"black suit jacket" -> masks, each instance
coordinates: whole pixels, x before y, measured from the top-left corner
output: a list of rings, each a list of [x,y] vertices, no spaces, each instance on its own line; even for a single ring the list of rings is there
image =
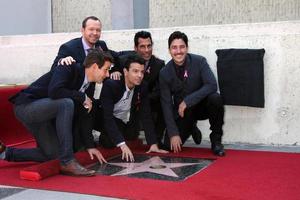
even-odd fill
[[[160,100],[159,81],[159,73],[161,69],[165,66],[165,62],[162,60],[152,55],[149,61],[148,67],[144,75],[143,81],[147,83],[151,107],[152,107],[157,104],[160,104]],[[117,71],[121,72],[123,75],[123,70],[126,60],[128,56],[133,54],[137,52],[134,51],[123,51],[119,53],[121,55],[118,60],[118,61],[112,69],[111,72]]]
[[[85,100],[85,93],[80,92],[78,91],[82,85],[84,80],[85,72],[83,67],[79,64],[73,64],[69,66],[61,66],[57,67],[53,70],[50,71],[39,78],[26,88],[11,98],[11,102],[17,105],[20,104],[32,102],[38,99],[45,98],[59,99],[60,98],[70,98],[77,102],[82,104]],[[90,97],[92,94],[92,90],[88,89],[86,92]]]
[[[112,140],[116,145],[124,141],[125,141],[122,133],[120,132],[114,119],[113,112],[114,106],[122,97],[126,89],[125,83],[125,79],[117,80],[108,79],[103,83],[103,87],[101,92],[100,99],[102,109],[103,119],[104,128],[110,136]],[[152,122],[151,112],[149,104],[149,101],[147,97],[147,85],[143,84],[135,87],[133,96],[131,104],[130,119],[128,120],[137,120],[137,116],[141,119],[144,128],[147,144],[156,144],[156,139],[153,121]]]
[[[76,61],[78,63],[83,64],[85,57],[86,57],[82,42],[82,37],[78,38],[76,38],[69,41],[61,45],[59,49],[58,53],[52,65],[51,69],[52,69],[58,65],[58,62],[59,60],[68,56],[72,56]],[[103,41],[100,40],[96,42],[95,47],[98,48],[100,47],[103,51],[108,51],[108,49],[106,43]]]
[[[160,83],[161,98],[161,102],[166,124],[168,133],[170,137],[175,135],[179,133],[179,131],[175,121],[179,116],[178,111],[178,106],[183,99],[186,104],[188,108],[197,104],[206,97],[211,94],[217,92],[217,83],[215,78],[205,58],[201,56],[192,54],[187,54],[186,61],[187,78],[182,82],[177,76],[175,69],[175,64],[173,60],[169,61],[165,67],[161,70],[159,79]]]

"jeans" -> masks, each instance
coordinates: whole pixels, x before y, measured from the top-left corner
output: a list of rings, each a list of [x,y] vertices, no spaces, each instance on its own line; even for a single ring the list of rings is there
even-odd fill
[[[14,109],[16,116],[33,135],[37,144],[36,148],[25,149],[9,147],[6,151],[6,160],[11,161],[31,161],[42,162],[58,158],[62,164],[65,164],[74,158],[72,146],[72,124],[74,109],[74,104],[72,100],[67,98],[53,100],[49,98],[43,98],[27,104],[16,105]]]

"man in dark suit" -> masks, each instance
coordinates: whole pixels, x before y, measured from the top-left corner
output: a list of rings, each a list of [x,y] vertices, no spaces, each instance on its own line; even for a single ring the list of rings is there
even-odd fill
[[[95,48],[99,48],[103,50],[104,51],[108,51],[115,57],[116,52],[109,50],[105,42],[101,40],[99,40],[101,35],[102,28],[102,24],[101,22],[97,17],[93,16],[89,16],[84,19],[82,23],[81,34],[82,32],[82,37],[73,39],[61,45],[59,49],[58,53],[52,65],[51,69],[55,68],[58,64],[71,64],[75,62],[82,64],[88,52],[88,49]],[[63,58],[68,58],[64,61],[66,62],[61,62]]]
[[[175,31],[170,36],[168,40],[169,50],[172,60],[168,62],[166,66],[161,70],[159,80],[160,80],[161,100],[163,110],[166,123],[168,136],[165,141],[166,145],[175,152],[181,151],[181,146],[191,134],[192,130],[192,126],[197,120],[206,119],[208,118],[211,126],[210,128],[212,131],[210,135],[211,147],[213,153],[219,156],[224,156],[225,152],[221,141],[223,133],[222,126],[223,126],[224,108],[221,97],[217,92],[217,85],[216,80],[205,58],[198,55],[188,53],[188,38],[183,32]]]
[[[115,80],[109,79],[104,82],[100,98],[101,105],[102,109],[103,123],[104,126],[100,136],[100,144],[105,141],[104,146],[110,147],[115,146],[120,147],[122,152],[122,158],[128,161],[134,161],[133,154],[126,144],[125,140],[133,140],[138,138],[139,130],[139,120],[141,120],[143,125],[147,142],[150,146],[149,152],[155,152],[164,153],[168,152],[158,148],[157,144],[157,139],[155,133],[154,124],[151,117],[151,112],[150,108],[146,83],[142,82],[145,70],[144,65],[145,62],[143,58],[136,54],[132,55],[128,56],[123,68],[124,77],[119,80]],[[108,144],[107,140],[110,139],[110,144]],[[102,141],[104,137],[109,138]]]
[[[112,68],[110,78],[117,80],[122,76],[123,70],[126,60],[128,56],[136,53],[140,55],[145,61],[145,71],[143,81],[147,83],[148,87],[148,95],[150,100],[151,114],[155,125],[155,129],[159,146],[161,146],[161,142],[165,129],[165,125],[162,111],[160,101],[159,82],[158,84],[160,70],[164,67],[165,64],[164,61],[156,57],[152,53],[153,42],[152,40],[151,33],[146,31],[140,31],[135,34],[134,39],[134,51],[123,51],[122,53],[123,55],[119,58],[119,62]]]
[[[87,116],[93,106],[91,99],[87,95],[86,86],[91,82],[102,82],[105,78],[109,76],[108,71],[110,67],[112,60],[111,56],[96,49],[91,51],[85,59],[83,66],[79,64],[73,64],[70,66],[57,67],[39,78],[28,87],[10,99],[14,106],[15,115],[29,130],[33,135],[37,144],[37,148],[21,149],[10,147],[6,148],[4,144],[0,142],[0,158],[10,161],[30,161],[43,162],[49,160],[58,158],[60,161],[60,172],[67,175],[84,176],[90,176],[95,175],[95,171],[86,169],[76,161],[73,154],[72,135],[72,125],[74,109],[74,105],[78,105],[85,107]],[[92,158],[97,157],[100,162],[106,162],[101,153],[96,148],[89,148],[88,152]]]

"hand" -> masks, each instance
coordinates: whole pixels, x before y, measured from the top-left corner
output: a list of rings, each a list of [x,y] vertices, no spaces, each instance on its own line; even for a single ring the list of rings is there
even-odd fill
[[[88,113],[91,111],[92,107],[92,100],[88,97],[85,98],[87,99],[83,102],[83,106],[87,109],[88,109]]]
[[[126,159],[127,162],[134,162],[134,158],[132,153],[128,146],[125,144],[121,145],[120,147],[122,151],[122,160]]]
[[[70,65],[74,62],[77,62],[72,58],[74,57],[69,56],[68,57],[62,58],[59,62],[60,65]]]
[[[183,100],[179,105],[178,111],[179,115],[179,116],[183,118],[184,116],[184,112],[187,106],[185,102]]]
[[[92,161],[94,158],[95,155],[96,157],[99,161],[101,164],[106,163],[108,162],[104,159],[104,158],[99,150],[95,148],[91,148],[87,149],[87,151],[89,154]]]
[[[152,144],[149,149],[146,153],[156,152],[157,153],[170,153],[168,151],[161,149],[159,149],[157,144]]]
[[[120,72],[116,71],[117,72],[114,72],[110,74],[110,78],[114,80],[120,80],[120,79],[122,75]]]
[[[171,150],[175,151],[173,152],[176,153],[181,151],[181,147],[182,143],[180,136],[176,135],[177,136],[172,136],[170,140]]]

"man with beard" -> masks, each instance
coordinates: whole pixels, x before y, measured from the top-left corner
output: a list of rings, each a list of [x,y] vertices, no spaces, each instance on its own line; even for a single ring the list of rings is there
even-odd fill
[[[225,151],[221,141],[223,133],[222,127],[224,122],[224,108],[221,96],[217,92],[217,82],[205,58],[199,55],[192,54],[188,53],[188,39],[186,35],[179,31],[175,31],[170,35],[168,40],[169,52],[172,58],[161,71],[159,76],[161,95],[161,101],[167,128],[167,138],[166,136],[164,142],[172,151],[177,152],[181,151],[181,145],[185,142],[192,132],[193,124],[198,120],[207,119],[208,117],[211,126],[210,128],[212,131],[210,135],[211,145],[211,149],[213,153],[219,156],[225,156]]]

